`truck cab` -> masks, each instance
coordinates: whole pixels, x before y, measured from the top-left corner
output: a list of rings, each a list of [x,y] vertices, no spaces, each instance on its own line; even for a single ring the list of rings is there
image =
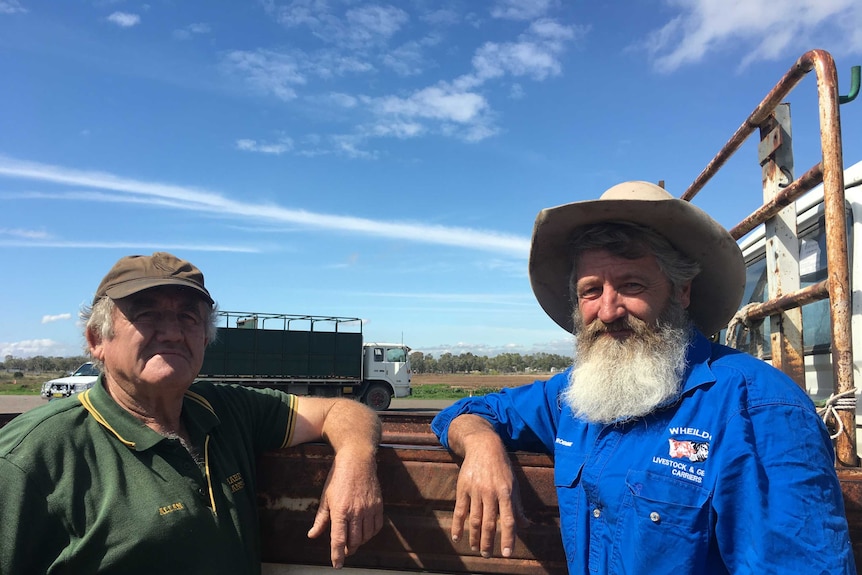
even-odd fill
[[[362,396],[362,401],[377,411],[383,411],[390,406],[392,398],[408,397],[412,394],[409,356],[410,348],[404,344],[382,343],[364,343],[363,371],[364,389]]]

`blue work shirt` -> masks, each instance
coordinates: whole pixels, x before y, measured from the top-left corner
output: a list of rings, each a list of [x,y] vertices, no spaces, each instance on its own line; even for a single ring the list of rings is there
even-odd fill
[[[530,385],[459,401],[436,416],[431,427],[447,448],[449,422],[460,414],[473,413],[488,419],[510,449],[552,453],[563,541],[570,574],[646,574],[703,575],[737,573],[776,574],[854,574],[855,568],[831,440],[809,397],[793,381],[761,360],[709,341],[698,332],[687,353],[687,367],[679,396],[644,418],[608,425],[580,421],[558,398],[568,382],[569,371]]]

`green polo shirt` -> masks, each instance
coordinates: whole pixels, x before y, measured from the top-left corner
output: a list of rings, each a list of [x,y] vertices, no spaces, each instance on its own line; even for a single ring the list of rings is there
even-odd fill
[[[296,397],[276,391],[206,383],[194,383],[184,397],[182,417],[199,455],[197,463],[177,439],[169,439],[144,426],[108,396],[101,379],[93,388],[73,398],[55,401],[20,415],[0,431],[0,574],[231,574],[260,574],[260,540],[256,501],[255,461],[260,452],[288,445],[294,428]]]

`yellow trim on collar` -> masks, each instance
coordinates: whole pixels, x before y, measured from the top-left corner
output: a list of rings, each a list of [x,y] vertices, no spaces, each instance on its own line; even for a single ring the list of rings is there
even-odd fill
[[[89,397],[92,388],[77,394],[77,397],[83,406],[97,422],[110,431],[116,436],[118,440],[128,447],[133,449],[136,447],[136,443],[125,439],[111,426],[92,404]]]
[[[191,391],[186,391],[185,396],[199,404],[208,410],[214,415],[216,414],[214,409],[208,400],[199,394]]]
[[[210,470],[209,451],[208,447],[209,447],[210,436],[208,434],[205,439],[204,449],[205,463],[205,474],[207,482],[211,505],[213,514],[218,515],[216,505],[214,494],[211,474]]]

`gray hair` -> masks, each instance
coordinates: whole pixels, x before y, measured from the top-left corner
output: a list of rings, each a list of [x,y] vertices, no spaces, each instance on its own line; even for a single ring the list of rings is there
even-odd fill
[[[81,310],[79,317],[84,327],[85,343],[85,352],[89,355],[89,348],[85,335],[90,332],[97,333],[102,340],[110,340],[114,337],[113,320],[113,314],[116,307],[115,301],[108,297],[103,297],[90,306],[86,304]],[[211,344],[217,337],[218,307],[215,303],[213,306],[206,306],[207,317],[204,317],[207,341]],[[101,362],[93,358],[98,367],[102,368]]]
[[[700,264],[680,252],[663,236],[652,229],[644,226],[627,222],[607,222],[583,226],[577,230],[570,241],[570,251],[572,266],[569,282],[570,300],[577,308],[577,270],[580,257],[587,250],[599,249],[609,251],[612,255],[628,259],[638,259],[651,253],[655,256],[659,267],[671,283],[674,296],[678,295],[684,285],[694,279],[701,271]]]

